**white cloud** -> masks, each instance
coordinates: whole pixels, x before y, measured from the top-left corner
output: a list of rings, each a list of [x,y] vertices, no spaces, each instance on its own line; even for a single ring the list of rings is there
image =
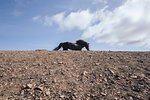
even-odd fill
[[[118,45],[131,44],[139,46],[150,46],[150,27],[149,29],[150,23],[150,12],[149,14],[150,8],[150,0],[127,0],[127,2],[121,6],[117,8],[113,11],[105,11],[99,16],[101,20],[101,22],[95,25],[89,26],[84,32],[82,36],[84,38],[92,38],[98,42],[109,43],[107,44]]]
[[[78,28],[82,30],[86,29],[92,22],[93,20],[93,15],[88,11],[90,10],[85,10],[83,11],[73,12],[69,14],[69,15],[65,17],[64,14],[61,16],[59,16],[59,14],[53,17],[54,21],[59,24],[61,28],[65,29],[69,29]]]
[[[79,29],[83,31],[82,38],[84,39],[88,38],[92,38],[96,41],[100,43],[106,43],[114,45],[122,45],[131,44],[139,46],[149,46],[150,48],[150,27],[149,29],[150,23],[150,12],[149,14],[150,8],[150,0],[127,0],[124,4],[117,8],[112,11],[108,11],[106,8],[98,10],[94,12],[90,12],[90,10],[83,10],[75,12],[72,12],[68,14],[64,13],[66,12],[59,13],[50,17],[49,16],[45,16],[38,19],[39,20],[45,25],[49,25],[58,24],[61,29],[66,30],[71,30],[75,28]]]
[[[52,22],[51,17],[47,16],[42,17],[44,16],[36,16],[31,19],[34,21],[36,21],[41,23],[46,26],[51,26],[52,24]]]
[[[41,18],[40,18],[37,16],[33,17],[33,21],[34,20],[36,19],[37,21],[42,20],[42,23],[45,25],[50,26],[55,23],[56,24],[58,24],[61,29],[66,30],[71,30],[75,28],[82,30],[84,30],[94,23],[98,20],[98,13],[100,12],[95,12],[95,14],[93,14],[88,10],[81,10],[83,11],[71,12],[71,13],[67,15],[65,12],[59,13],[50,17],[49,16],[45,16]]]
[[[40,16],[36,16],[31,19],[34,21],[36,21],[40,19],[42,17]]]
[[[43,20],[43,24],[47,26],[51,26],[53,24],[52,21],[51,17],[47,16],[44,16]],[[42,23],[42,20],[41,21]]]

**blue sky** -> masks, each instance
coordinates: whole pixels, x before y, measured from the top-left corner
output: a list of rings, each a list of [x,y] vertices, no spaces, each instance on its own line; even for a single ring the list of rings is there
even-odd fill
[[[25,50],[46,49],[51,50],[57,46],[61,42],[69,41],[74,42],[79,39],[83,39],[90,43],[90,50],[99,50],[132,51],[149,51],[150,47],[150,12],[149,14],[150,9],[149,4],[150,6],[150,0],[0,0],[0,50]]]

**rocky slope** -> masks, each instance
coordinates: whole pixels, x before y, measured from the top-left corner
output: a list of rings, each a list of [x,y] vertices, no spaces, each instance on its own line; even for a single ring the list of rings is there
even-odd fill
[[[0,51],[0,100],[149,100],[150,98],[150,52],[123,52],[101,51],[55,51],[37,50],[35,51]]]

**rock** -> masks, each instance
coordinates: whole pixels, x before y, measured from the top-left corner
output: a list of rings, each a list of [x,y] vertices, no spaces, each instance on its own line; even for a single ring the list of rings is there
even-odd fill
[[[3,78],[3,75],[0,74],[0,78]]]
[[[41,78],[40,81],[41,83],[45,83],[47,80],[47,78]],[[43,74],[43,76],[44,76],[44,75]]]
[[[111,80],[110,82],[113,84],[115,84],[115,81]]]
[[[145,76],[145,74],[140,74],[139,76],[142,78],[146,77]]]
[[[129,100],[133,100],[133,96],[132,98],[130,95]]]
[[[34,84],[28,84],[27,83],[26,88],[32,89],[34,86]]]
[[[141,89],[137,86],[132,86],[131,89],[136,92],[141,92]]]
[[[141,63],[145,62],[142,60],[137,60],[137,62]]]
[[[98,75],[101,77],[104,75],[100,74]]]
[[[42,91],[44,90],[44,85],[42,84],[35,89]]]
[[[55,83],[56,81],[55,77],[53,80],[52,78],[52,83]]]
[[[128,68],[128,66],[124,66],[127,68]]]
[[[111,75],[114,75],[114,71],[110,69],[107,70],[109,71]]]
[[[59,97],[64,98],[65,98],[65,95],[62,95]]]
[[[99,63],[95,63],[96,66],[99,66],[101,64]]]
[[[57,62],[53,62],[52,64],[57,64]]]
[[[106,93],[102,92],[101,93],[102,96],[106,96]]]
[[[133,75],[130,77],[136,79],[138,77],[135,75]]]
[[[107,82],[107,78],[104,78],[104,81]]]
[[[38,64],[34,63],[33,62],[33,66],[36,66]]]
[[[84,70],[83,75],[85,75],[89,72],[85,71]]]
[[[114,77],[116,80],[120,80],[119,75],[115,75]]]
[[[49,50],[43,49],[37,49],[34,51],[47,51]]]
[[[23,84],[22,89],[24,89],[28,86],[24,85]]]
[[[86,100],[91,100],[90,97],[87,97]]]
[[[45,93],[48,97],[50,95],[50,91],[51,90],[47,89],[46,88]]]
[[[110,57],[110,59],[113,59],[113,57]]]
[[[39,63],[36,65],[40,66],[43,64]]]
[[[58,64],[63,64],[63,62],[58,62]]]
[[[41,96],[40,99],[41,100],[43,100]]]
[[[138,79],[138,83],[141,85],[143,85],[147,82],[143,79],[139,80]]]
[[[116,97],[114,97],[114,100],[118,100],[118,98]]]

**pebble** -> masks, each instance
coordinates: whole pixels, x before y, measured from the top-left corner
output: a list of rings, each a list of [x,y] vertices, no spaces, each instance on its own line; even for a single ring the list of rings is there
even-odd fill
[[[99,63],[95,63],[96,66],[99,66],[101,64]]]
[[[136,79],[138,77],[134,75],[133,75],[130,77]]]
[[[104,81],[107,82],[107,78],[104,78]]]
[[[42,92],[44,89],[43,84],[39,86],[38,85],[38,90],[39,88]]]
[[[49,96],[50,94],[50,90],[48,89],[47,88],[45,92],[46,94],[47,95]]]
[[[133,96],[132,98],[130,95],[129,100],[133,100]]]
[[[114,75],[114,71],[110,69],[109,70],[112,75]]]
[[[102,92],[101,95],[106,96],[106,93]]]
[[[28,84],[27,83],[26,88],[31,88],[29,89],[33,88],[33,84]]]
[[[83,75],[85,75],[89,72],[85,71],[84,70]]]
[[[58,64],[63,64],[63,62],[58,62]]]

